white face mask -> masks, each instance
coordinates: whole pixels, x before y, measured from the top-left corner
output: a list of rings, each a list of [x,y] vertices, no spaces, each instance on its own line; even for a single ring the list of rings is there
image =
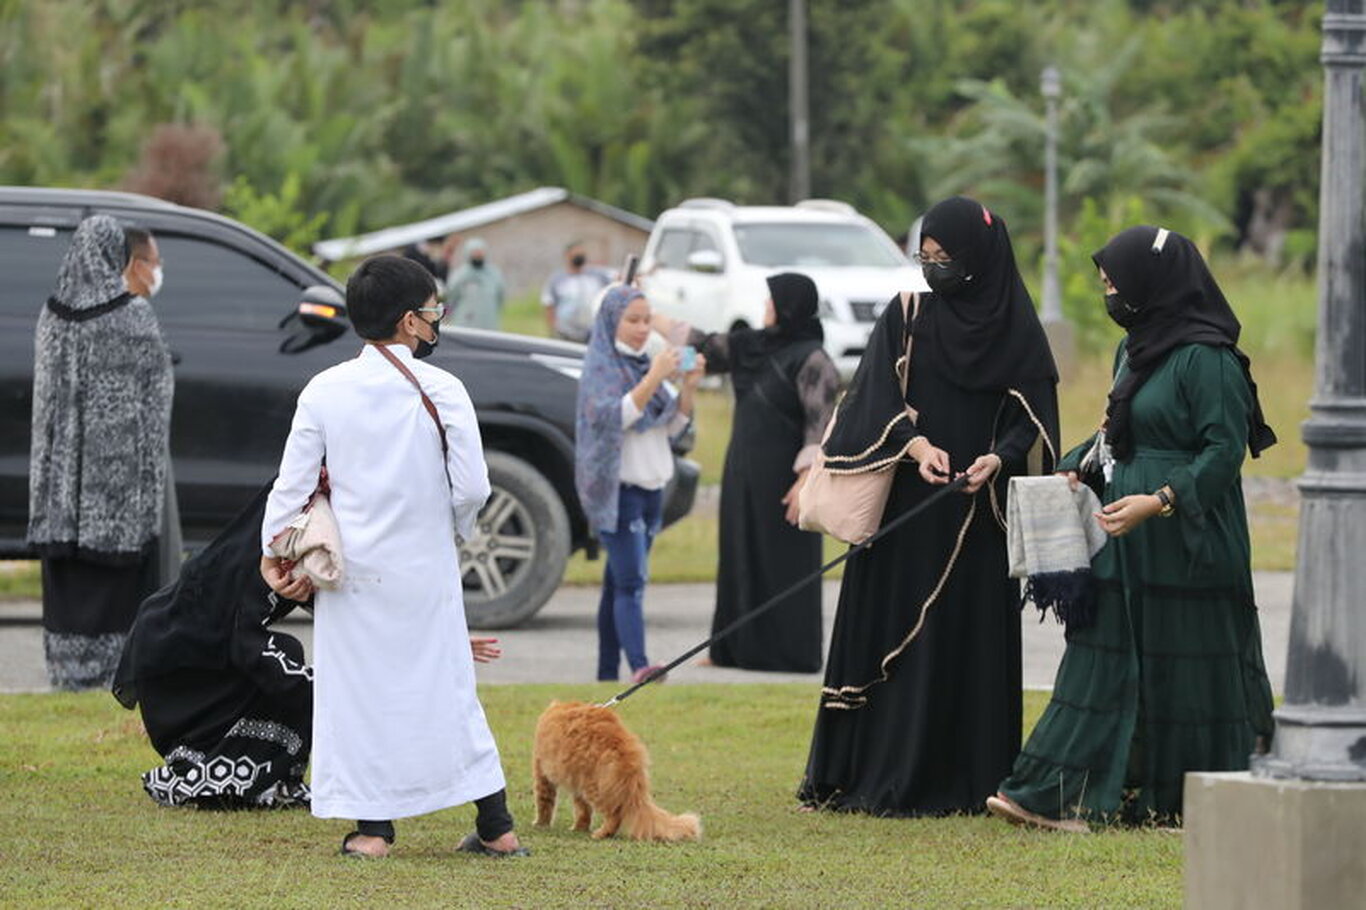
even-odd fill
[[[164,275],[162,266],[158,265],[153,268],[153,274],[152,281],[148,289],[148,297],[154,297],[159,291],[163,284]]]

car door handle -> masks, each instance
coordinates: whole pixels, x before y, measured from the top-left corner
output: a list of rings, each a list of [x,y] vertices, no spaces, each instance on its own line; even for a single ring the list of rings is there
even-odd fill
[[[678,287],[676,290],[677,299],[682,300],[686,297],[686,293],[683,287]]]

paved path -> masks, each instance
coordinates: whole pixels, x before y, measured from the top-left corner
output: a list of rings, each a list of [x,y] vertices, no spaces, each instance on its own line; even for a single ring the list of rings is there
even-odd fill
[[[597,588],[563,587],[527,627],[490,634],[500,637],[505,655],[499,662],[478,667],[480,681],[489,684],[538,682],[565,683],[592,681],[595,669]],[[663,663],[683,653],[709,636],[713,598],[712,585],[652,585],[646,596],[647,638],[652,658]],[[45,691],[46,685],[37,602],[0,602],[0,692]],[[1261,616],[1265,653],[1272,686],[1279,693],[1283,688],[1293,581],[1292,573],[1259,572],[1254,575]],[[1040,624],[1032,607],[1021,616],[1024,639],[1024,685],[1030,688],[1050,688],[1063,648],[1062,628],[1050,620]],[[671,673],[671,680],[690,683],[723,682],[727,683],[804,681],[815,687],[821,682],[819,674],[762,673],[700,666],[690,663]],[[827,643],[838,593],[838,583],[829,581],[824,587]],[[290,621],[284,627],[311,649],[311,624]]]

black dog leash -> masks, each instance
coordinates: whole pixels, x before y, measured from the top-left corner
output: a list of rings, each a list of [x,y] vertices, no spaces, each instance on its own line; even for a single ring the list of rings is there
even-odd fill
[[[853,545],[843,554],[827,563],[814,573],[796,582],[755,609],[745,614],[726,627],[601,705],[605,707],[615,706],[645,686],[657,680],[696,654],[777,605],[791,595],[822,576],[831,569],[845,561],[858,551],[870,548],[873,544],[941,498],[964,487],[968,481],[967,476],[961,476],[929,496],[919,504],[891,521],[862,543]]]

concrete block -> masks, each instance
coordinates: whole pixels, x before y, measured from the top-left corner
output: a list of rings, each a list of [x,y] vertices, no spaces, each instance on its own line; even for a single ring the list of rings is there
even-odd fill
[[[1185,906],[1194,910],[1275,908],[1281,910],[1330,910],[1366,907],[1366,785],[1263,778],[1244,773],[1191,773],[1186,776],[1184,803],[1185,851]]]

